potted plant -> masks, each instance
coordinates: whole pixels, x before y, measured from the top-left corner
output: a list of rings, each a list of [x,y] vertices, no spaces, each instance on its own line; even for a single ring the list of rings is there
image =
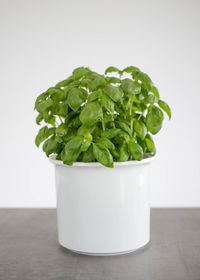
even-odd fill
[[[108,67],[103,75],[93,72],[89,68],[81,67],[74,70],[71,76],[51,87],[36,98],[35,107],[39,114],[36,119],[38,126],[42,121],[47,124],[40,129],[35,141],[37,147],[43,142],[43,150],[55,165],[57,194],[57,212],[59,241],[62,246],[79,253],[95,255],[110,255],[130,252],[142,247],[149,242],[150,219],[149,194],[149,170],[150,164],[154,158],[156,150],[152,136],[160,131],[164,117],[163,110],[171,119],[171,112],[169,106],[160,98],[158,90],[154,85],[149,76],[136,67],[130,66],[122,70],[115,67]]]

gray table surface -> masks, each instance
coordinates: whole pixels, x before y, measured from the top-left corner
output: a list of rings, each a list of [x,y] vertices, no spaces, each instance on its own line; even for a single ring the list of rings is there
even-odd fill
[[[57,243],[56,218],[56,209],[0,209],[0,280],[11,280],[15,279],[24,280],[94,280],[176,280],[200,280],[200,209],[151,209],[151,242],[146,248],[136,253],[121,256],[107,257],[95,257],[78,255],[63,248]]]

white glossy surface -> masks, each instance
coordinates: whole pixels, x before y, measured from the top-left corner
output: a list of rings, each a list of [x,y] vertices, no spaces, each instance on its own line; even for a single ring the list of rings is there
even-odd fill
[[[77,163],[72,167],[64,165],[59,161],[51,160],[55,165],[56,177],[57,199],[58,234],[60,244],[69,249],[83,253],[90,254],[114,254],[132,251],[144,246],[149,241],[150,225],[149,186],[149,166],[153,158],[146,159],[141,162],[132,161],[124,163],[116,163],[114,169],[106,168],[97,163],[83,164]]]

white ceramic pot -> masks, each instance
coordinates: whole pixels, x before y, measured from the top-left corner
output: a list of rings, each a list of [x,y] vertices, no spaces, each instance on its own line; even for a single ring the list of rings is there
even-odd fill
[[[113,255],[122,254],[134,251],[142,247],[148,243],[150,238],[150,217],[149,194],[149,167],[154,157],[139,161],[118,162],[114,164],[115,168],[107,168],[97,163],[74,163],[72,167],[63,164],[61,161],[50,159],[55,165],[56,184],[57,194],[57,209],[58,233],[59,243],[63,246],[73,251],[84,254],[97,255]]]

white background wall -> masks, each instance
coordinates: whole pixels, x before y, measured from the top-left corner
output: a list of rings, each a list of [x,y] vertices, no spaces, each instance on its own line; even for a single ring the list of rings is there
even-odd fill
[[[199,121],[200,109],[200,1],[189,0],[185,1],[170,0],[162,1],[132,1],[86,0],[82,1],[38,0],[11,0],[4,1],[0,0],[0,144],[0,169],[1,173],[0,194],[0,207],[44,207],[55,206],[54,171],[44,154],[34,146],[34,138],[39,128],[34,124],[36,114],[33,110],[34,102],[38,94],[52,85],[68,76],[75,67],[82,66],[87,66],[102,73],[107,66],[114,65],[120,68],[130,65],[134,65],[139,67],[150,75],[160,90],[161,97],[171,105],[173,116],[170,122],[166,118],[164,127],[156,138],[157,146],[157,158],[152,167],[151,186],[151,205],[165,207],[200,206],[200,126]]]

